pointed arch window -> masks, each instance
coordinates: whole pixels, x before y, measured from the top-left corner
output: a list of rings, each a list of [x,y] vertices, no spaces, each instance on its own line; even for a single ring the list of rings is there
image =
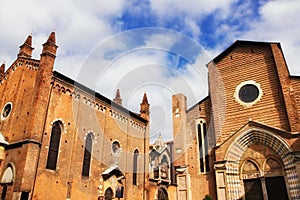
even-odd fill
[[[1,200],[6,198],[7,192],[8,192],[10,187],[13,183],[15,178],[15,170],[14,170],[15,168],[10,162],[7,167],[4,171],[2,175],[1,179],[0,183],[1,181],[2,189]]]
[[[114,195],[113,192],[114,191],[110,188],[106,189],[106,190],[104,194],[104,196],[105,200],[112,200]]]
[[[137,185],[137,165],[139,152],[137,149],[134,151],[133,162],[133,185]]]
[[[168,159],[166,155],[164,155],[161,161],[160,167],[161,169],[161,178],[164,179],[168,179],[169,177],[169,164]]]
[[[86,176],[88,177],[90,173],[91,158],[92,146],[92,141],[93,137],[92,133],[89,133],[86,138],[84,154],[83,163],[82,172],[82,176]]]
[[[201,119],[196,122],[198,146],[199,153],[200,167],[200,172],[202,173],[206,173],[210,171],[209,163],[208,144],[207,130],[206,123],[204,119]]]
[[[46,167],[47,169],[56,170],[58,157],[59,148],[61,136],[62,129],[62,125],[61,122],[58,121],[53,124],[51,134],[50,142],[48,154]]]

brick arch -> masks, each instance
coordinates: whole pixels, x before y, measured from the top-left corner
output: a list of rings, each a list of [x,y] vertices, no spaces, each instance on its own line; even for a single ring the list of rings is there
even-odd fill
[[[259,129],[252,129],[247,131],[235,139],[229,147],[226,153],[225,159],[227,161],[226,168],[227,188],[229,199],[239,199],[244,195],[243,192],[241,181],[239,177],[239,163],[243,154],[248,147],[252,144],[261,144],[269,147],[275,151],[281,159],[281,160],[284,165],[284,171],[286,175],[287,185],[290,196],[293,199],[300,199],[300,186],[298,183],[298,178],[294,161],[294,158],[291,153],[292,151],[288,144],[283,140],[279,137],[269,132]]]

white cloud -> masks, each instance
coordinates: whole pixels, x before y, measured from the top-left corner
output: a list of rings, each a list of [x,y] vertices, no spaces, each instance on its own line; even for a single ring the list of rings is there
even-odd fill
[[[201,33],[200,27],[197,24],[196,20],[191,19],[186,17],[184,20],[185,25],[186,23],[187,28],[187,32],[190,32],[193,38],[199,38],[199,37]]]
[[[188,97],[189,107],[207,95],[206,69],[203,68],[209,59],[206,54],[198,57],[194,66],[192,60],[188,60],[193,57],[186,50],[188,47],[196,52],[200,52],[200,46],[192,47],[197,44],[191,39],[179,33],[165,29],[151,29],[137,29],[132,31],[128,31],[111,38],[100,45],[89,55],[83,64],[78,78],[81,80],[81,77],[88,82],[90,88],[100,91],[102,95],[113,98],[118,87],[121,91],[121,95],[123,99],[123,105],[133,111],[139,113],[139,105],[142,99],[143,93],[147,91],[149,103],[151,104],[151,136],[157,136],[160,132],[166,139],[171,139],[172,132],[171,119],[171,96],[176,93],[185,93]],[[178,68],[178,61],[170,62],[170,54],[184,57],[190,64]]]
[[[170,139],[171,129],[171,94],[179,92],[184,93],[188,96],[189,106],[200,100],[207,93],[206,70],[205,65],[211,58],[210,54],[214,56],[220,53],[227,46],[238,39],[268,41],[281,41],[288,65],[292,74],[300,74],[300,69],[297,65],[300,48],[300,31],[298,23],[300,19],[300,1],[294,0],[260,1],[259,16],[255,16],[255,10],[251,9],[252,1],[227,0],[223,1],[213,0],[209,2],[202,0],[152,0],[148,3],[142,3],[137,1],[113,0],[93,0],[88,2],[79,0],[73,1],[60,1],[46,0],[42,2],[37,0],[22,1],[18,0],[10,0],[1,3],[0,12],[0,24],[2,28],[0,32],[0,60],[5,60],[8,67],[14,60],[18,52],[18,48],[25,40],[28,34],[33,33],[34,58],[39,58],[42,46],[52,29],[56,30],[57,43],[59,46],[55,69],[74,79],[78,78],[85,70],[94,72],[95,78],[84,74],[85,84],[90,85],[92,90],[97,88],[99,92],[112,99],[117,88],[121,87],[121,96],[126,99],[123,104],[138,113],[140,104],[144,90],[148,93],[148,98],[152,108],[153,120],[159,119],[155,126],[164,128],[152,128],[154,132],[161,132],[166,138]],[[134,20],[138,23],[139,17],[150,15],[157,24],[163,26],[169,23],[178,30],[190,34],[195,40],[208,34],[211,40],[218,40],[214,48],[204,53],[203,49],[199,52],[200,45],[192,42],[178,33],[170,34],[171,31],[161,29],[145,36],[140,32],[131,35],[121,33],[121,38],[114,34],[121,32],[121,27],[126,23],[121,17],[124,12],[129,12],[137,18],[126,20]],[[214,32],[205,33],[200,25],[203,18],[213,14],[215,21],[211,21],[209,25]],[[181,68],[173,67],[178,65],[180,56],[191,63]],[[170,52],[178,56],[170,58]],[[199,89],[200,85],[206,87]],[[96,83],[101,83],[99,87]]]
[[[226,0],[222,1],[214,0],[208,1],[210,2],[203,0],[188,0],[184,1],[180,0],[151,0],[151,6],[154,12],[156,13],[163,18],[165,17],[169,17],[180,16],[184,14],[185,16],[189,16],[193,18],[200,18],[206,14],[208,14],[218,9],[223,11],[229,14],[228,10],[230,7],[231,3],[235,2],[235,0]]]
[[[246,32],[240,33],[239,37],[245,39],[249,40],[270,41],[280,42],[283,47],[284,54],[291,74],[300,74],[300,68],[297,66],[299,62],[298,56],[298,52],[300,52],[300,37],[299,39],[300,31],[299,25],[300,17],[299,13],[300,7],[300,1],[296,0],[280,1],[271,1],[262,6],[260,12],[261,17],[259,21],[252,22],[250,30]]]
[[[122,9],[124,5],[124,1],[118,0],[112,3],[105,0],[99,1],[95,0],[89,3],[82,1],[58,1],[46,0],[42,2],[37,0],[23,1],[14,0],[2,2],[0,9],[0,21],[1,27],[5,27],[5,31],[0,31],[0,47],[7,47],[6,51],[13,55],[9,58],[5,58],[11,63],[15,58],[17,47],[23,43],[28,34],[33,33],[33,45],[35,49],[33,56],[38,58],[40,53],[41,47],[46,40],[50,32],[55,28],[57,39],[57,44],[59,45],[58,56],[66,56],[66,60],[70,56],[81,57],[88,54],[95,46],[106,38],[114,34],[116,28],[111,22],[114,18],[122,14]],[[65,66],[64,60],[61,59],[58,64],[60,66]],[[74,61],[73,65],[78,66]]]

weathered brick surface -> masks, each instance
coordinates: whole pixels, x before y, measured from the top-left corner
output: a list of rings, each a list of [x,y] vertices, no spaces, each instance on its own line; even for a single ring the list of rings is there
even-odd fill
[[[15,173],[15,178],[13,184],[8,186],[6,199],[19,199],[22,192],[28,192],[33,199],[97,199],[99,190],[101,173],[110,167],[117,164],[125,176],[121,181],[125,188],[125,199],[141,200],[146,194],[148,199],[155,199],[159,185],[148,182],[149,125],[147,121],[149,117],[149,105],[145,95],[142,102],[140,114],[133,113],[119,105],[85,87],[78,85],[74,86],[74,82],[61,74],[52,72],[56,53],[55,37],[51,34],[44,46],[41,59],[37,60],[31,58],[31,37],[22,45],[17,59],[2,76],[0,87],[0,108],[10,101],[13,106],[10,116],[0,121],[0,130],[10,144],[6,149],[6,157],[2,164],[3,170],[9,165],[13,166]],[[214,162],[224,160],[226,153],[234,140],[241,134],[254,127],[263,129],[270,132],[280,138],[296,152],[300,150],[300,142],[297,137],[299,132],[300,90],[300,77],[290,77],[281,50],[277,44],[245,42],[240,42],[215,59],[216,63],[208,63],[210,96],[204,99],[188,110],[186,106],[186,97],[181,94],[173,96],[172,103],[174,146],[174,167],[187,166],[186,174],[188,181],[188,192],[192,199],[202,199],[207,194],[211,194],[216,200],[216,186],[214,166]],[[210,172],[204,174],[200,173],[199,150],[195,119],[205,119],[207,125],[209,150]],[[237,101],[234,95],[239,84],[250,80],[258,83],[262,91],[261,99],[251,106],[246,106]],[[46,165],[52,126],[55,121],[61,121],[63,126],[56,170],[46,169]],[[272,156],[280,161],[278,154],[269,146],[253,144],[248,147],[242,156],[239,165],[245,160],[250,158],[256,160],[260,168],[266,158]],[[90,175],[86,177],[81,176],[86,135],[93,133],[92,157]],[[133,155],[135,148],[139,150],[137,185],[132,185]],[[102,192],[110,186],[114,191],[117,184],[116,176],[112,176],[102,184]],[[170,199],[175,199],[178,191],[175,185],[170,185],[167,189]],[[116,157],[112,151],[112,145],[113,141],[119,141],[121,149],[120,154]],[[299,163],[296,169],[300,177],[300,167]],[[180,148],[181,152],[177,153]]]
[[[58,170],[55,172],[45,169],[46,163],[46,159],[41,159],[39,163],[39,170],[36,182],[35,197],[40,198],[46,196],[43,185],[47,184],[55,190],[57,184],[61,184],[58,191],[60,196],[58,199],[66,197],[68,184],[72,184],[71,198],[90,199],[96,198],[98,191],[99,181],[101,173],[116,162],[116,158],[112,154],[111,146],[113,141],[117,140],[121,146],[121,153],[118,159],[119,166],[127,178],[122,181],[126,184],[125,195],[134,199],[140,199],[142,195],[143,178],[143,174],[138,174],[138,180],[139,186],[132,186],[132,159],[134,150],[138,149],[140,153],[138,161],[141,167],[140,172],[144,171],[144,162],[145,150],[144,137],[148,134],[145,123],[133,118],[126,113],[105,103],[90,95],[81,93],[80,99],[74,99],[72,93],[73,89],[65,85],[61,82],[54,82],[55,87],[52,89],[51,96],[43,139],[41,157],[46,158],[47,156],[50,139],[51,125],[55,120],[63,120],[65,131],[61,137],[60,152],[58,162]],[[89,178],[81,177],[85,141],[85,137],[90,131],[94,136],[92,151],[93,158],[92,159],[91,174]],[[106,109],[101,110],[101,106]],[[132,125],[133,121],[137,124]],[[148,142],[148,138],[145,142]]]
[[[299,97],[300,81],[299,77],[290,77],[282,52],[278,44],[247,42],[237,42],[221,54],[208,64],[209,74],[209,96],[191,108],[186,113],[186,122],[180,122],[174,118],[176,110],[176,104],[173,97],[173,124],[174,130],[184,129],[180,126],[185,125],[187,130],[183,138],[187,138],[189,146],[180,157],[188,159],[179,161],[176,165],[188,165],[188,171],[191,181],[190,190],[193,199],[198,198],[202,198],[207,194],[211,194],[215,200],[217,193],[214,166],[214,161],[223,161],[232,144],[240,135],[254,128],[263,129],[281,138],[284,142],[292,147],[294,151],[298,151],[300,146],[300,142],[294,134],[299,133],[299,119],[298,119],[300,104]],[[210,148],[210,166],[211,172],[204,174],[199,173],[200,169],[199,154],[196,127],[196,120],[200,118],[204,119],[207,123],[208,127],[208,141]],[[256,161],[261,168],[268,157],[273,157],[277,159],[281,162],[277,152],[270,147],[263,144],[253,144],[246,149],[238,163],[241,167],[245,160],[251,159]],[[262,91],[262,96],[257,102],[249,106],[240,102],[236,97],[236,87],[246,81],[253,81],[258,84]],[[182,139],[174,137],[174,144],[176,144],[176,138],[180,143]],[[254,122],[249,124],[249,121]]]
[[[44,45],[40,60],[34,60],[29,57],[31,48],[20,49],[19,57],[5,73],[0,86],[1,97],[0,102],[1,109],[8,102],[12,102],[13,108],[8,118],[0,121],[0,128],[2,133],[7,139],[10,144],[7,150],[7,156],[3,163],[5,168],[9,163],[13,165],[16,174],[14,184],[8,187],[7,199],[15,199],[20,197],[21,192],[29,192],[32,199],[97,199],[99,190],[101,173],[113,165],[117,164],[126,177],[121,181],[125,187],[125,198],[134,199],[142,199],[144,188],[148,184],[144,172],[148,168],[145,164],[148,159],[149,140],[148,135],[149,130],[147,121],[137,114],[133,113],[84,87],[76,88],[71,80],[57,73],[52,72],[56,54],[55,35],[51,34]],[[57,121],[61,121],[63,126],[58,156],[57,169],[53,170],[46,169],[47,158],[51,134],[52,124]],[[86,177],[81,176],[86,135],[93,132],[92,156],[90,176]],[[137,148],[139,152],[137,186],[132,185],[133,152]],[[112,141],[119,141],[121,148],[121,154],[116,158],[112,152]],[[143,104],[144,117],[148,117],[149,107]],[[114,185],[108,181],[104,185],[103,191]]]
[[[289,131],[290,129],[288,118],[284,105],[284,101],[279,79],[270,45],[266,44],[262,45],[248,44],[240,44],[229,53],[222,58],[215,66],[219,74],[218,75],[222,77],[222,82],[224,87],[224,91],[220,91],[217,89],[209,92],[224,95],[224,106],[219,108],[221,110],[214,110],[215,115],[223,118],[220,131],[221,141],[223,141],[238,130],[241,126],[251,120],[255,121],[274,127]],[[237,102],[234,96],[236,88],[241,82],[252,80],[260,84],[263,94],[260,100],[255,104],[249,107],[244,106]]]

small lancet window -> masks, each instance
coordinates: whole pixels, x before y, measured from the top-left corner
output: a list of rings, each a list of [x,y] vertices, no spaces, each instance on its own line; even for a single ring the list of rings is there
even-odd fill
[[[58,121],[53,124],[51,134],[50,142],[48,154],[46,167],[47,169],[56,170],[58,157],[60,142],[62,129],[62,125],[60,121]]]
[[[137,149],[134,151],[133,162],[133,185],[137,185],[137,177],[138,169],[137,171],[138,163],[138,158],[139,152]]]
[[[87,176],[87,178],[90,174],[91,157],[92,149],[92,133],[89,133],[86,138],[84,154],[83,163],[82,172],[82,176]]]
[[[164,179],[168,179],[169,175],[169,163],[166,155],[164,155],[161,161],[161,167],[160,165],[161,171],[161,178]]]
[[[197,135],[198,144],[199,152],[200,168],[200,172],[202,173],[206,173],[210,171],[209,161],[208,146],[207,128],[206,123],[203,118],[196,123]]]

